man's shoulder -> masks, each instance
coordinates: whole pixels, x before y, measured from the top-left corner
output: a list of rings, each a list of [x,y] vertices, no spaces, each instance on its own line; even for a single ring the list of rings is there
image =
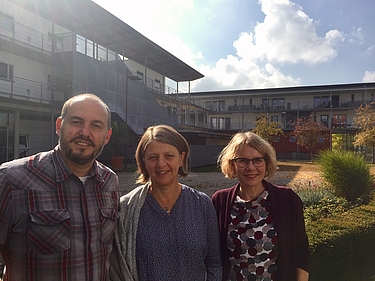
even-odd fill
[[[115,174],[116,176],[116,174],[111,168],[100,162],[96,160],[96,163],[98,171],[101,172]]]
[[[2,163],[0,166],[0,170],[5,171],[3,170],[14,169],[19,169],[25,167],[25,168],[29,166],[30,165],[34,166],[51,161],[51,159],[53,151],[43,151],[45,152],[40,152],[36,154],[17,159]]]

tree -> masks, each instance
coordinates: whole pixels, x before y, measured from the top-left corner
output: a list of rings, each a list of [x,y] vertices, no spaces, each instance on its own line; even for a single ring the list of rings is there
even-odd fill
[[[126,168],[126,161],[124,162],[126,155],[126,146],[129,141],[129,136],[127,132],[127,125],[123,122],[113,121],[111,125],[112,129],[112,135],[108,144],[108,147],[112,152],[110,159],[110,163],[113,170],[122,170],[124,163]]]
[[[353,119],[354,124],[359,130],[355,137],[354,145],[359,146],[367,146],[375,149],[375,112],[374,108],[375,106],[375,102],[370,103],[364,106],[362,105],[356,109],[356,114]]]
[[[264,139],[270,142],[271,142],[273,136],[282,135],[284,131],[280,128],[281,124],[277,122],[273,121],[269,121],[267,117],[265,116],[261,116],[260,118],[256,120],[255,124],[255,128],[251,132],[255,133]]]
[[[310,149],[311,161],[313,161],[313,149],[319,141],[320,136],[325,138],[329,136],[329,129],[323,125],[315,121],[311,114],[309,118],[302,117],[304,118],[298,118],[294,124],[295,130],[294,128],[293,134],[296,138],[297,144],[306,148]]]
[[[112,152],[113,156],[122,156],[124,155],[125,147],[128,143],[129,141],[129,137],[127,131],[127,127],[126,123],[123,122],[113,121],[111,125],[112,129],[112,135],[110,139],[110,141],[108,145],[112,148]]]

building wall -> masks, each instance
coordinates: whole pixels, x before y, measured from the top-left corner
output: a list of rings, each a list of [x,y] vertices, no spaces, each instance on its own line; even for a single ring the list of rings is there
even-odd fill
[[[28,135],[29,149],[27,152],[27,155],[31,155],[48,149],[52,149],[57,143],[57,136],[53,141],[54,145],[52,145],[51,137],[51,121],[36,120],[32,120],[22,119],[20,121],[20,125],[19,129],[20,131],[20,135]]]

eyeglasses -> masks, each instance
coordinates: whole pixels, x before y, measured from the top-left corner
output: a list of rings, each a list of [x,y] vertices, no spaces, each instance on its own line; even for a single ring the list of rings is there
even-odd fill
[[[238,168],[244,168],[248,166],[250,162],[256,167],[262,167],[265,163],[267,159],[266,157],[258,157],[256,158],[251,159],[245,158],[238,158],[232,159],[236,164]]]

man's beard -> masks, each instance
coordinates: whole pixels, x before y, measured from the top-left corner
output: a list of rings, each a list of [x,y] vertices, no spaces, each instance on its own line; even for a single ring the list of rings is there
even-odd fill
[[[85,165],[96,159],[101,153],[104,147],[104,140],[103,143],[100,147],[97,147],[91,139],[83,137],[84,136],[78,136],[69,141],[64,137],[63,129],[62,131],[61,129],[61,135],[59,139],[59,143],[61,151],[65,156],[68,160],[79,165]],[[88,143],[94,148],[91,154],[87,155],[85,155],[85,149],[80,149],[79,152],[73,152],[73,150],[69,144],[78,140],[82,140]]]

